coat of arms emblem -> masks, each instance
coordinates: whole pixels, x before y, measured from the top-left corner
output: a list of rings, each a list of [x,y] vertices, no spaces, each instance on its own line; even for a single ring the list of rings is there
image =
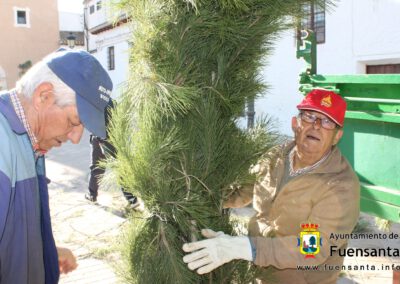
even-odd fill
[[[315,258],[315,255],[319,253],[320,252],[320,248],[322,245],[322,238],[320,237],[320,233],[318,230],[319,225],[317,224],[308,223],[306,224],[301,224],[302,231],[300,233],[298,239],[298,245],[300,248],[300,252],[305,255],[305,258]]]

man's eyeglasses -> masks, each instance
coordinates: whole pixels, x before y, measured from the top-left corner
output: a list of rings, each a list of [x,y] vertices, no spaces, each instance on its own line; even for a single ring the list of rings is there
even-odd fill
[[[307,112],[300,112],[299,115],[302,121],[307,122],[305,123],[315,124],[316,121],[319,120],[321,126],[326,129],[328,130],[332,130],[338,127],[338,126],[335,122],[328,118],[320,118],[314,114]]]

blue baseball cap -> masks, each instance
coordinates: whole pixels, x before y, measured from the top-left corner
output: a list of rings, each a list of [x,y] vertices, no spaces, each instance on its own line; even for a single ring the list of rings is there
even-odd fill
[[[105,116],[104,112],[106,107],[109,103],[113,85],[111,80],[108,74],[96,58],[86,51],[60,50],[49,56],[46,63],[51,70],[67,85],[76,92],[76,100],[79,117],[85,128],[95,135],[106,139],[106,133]]]

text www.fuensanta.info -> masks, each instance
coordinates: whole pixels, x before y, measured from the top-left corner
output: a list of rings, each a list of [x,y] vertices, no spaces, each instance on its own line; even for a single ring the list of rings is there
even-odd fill
[[[324,264],[326,265],[299,265],[297,266],[297,270],[308,271],[337,271],[341,270],[354,271],[359,271],[363,270],[368,271],[380,271],[395,270],[400,271],[400,264],[380,264],[382,265],[377,264],[369,265],[371,264],[357,265],[330,265]]]

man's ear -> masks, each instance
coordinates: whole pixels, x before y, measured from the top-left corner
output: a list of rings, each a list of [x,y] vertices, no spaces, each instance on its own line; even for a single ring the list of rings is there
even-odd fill
[[[293,132],[295,133],[298,126],[298,120],[296,116],[292,117],[292,119],[291,124]]]
[[[338,130],[337,131],[334,138],[333,143],[333,145],[335,145],[339,142],[343,135],[343,130],[342,128]]]
[[[36,110],[44,106],[48,106],[52,105],[55,101],[53,90],[54,89],[52,84],[48,82],[43,82],[37,86],[34,92],[32,97],[32,101],[33,105]]]

